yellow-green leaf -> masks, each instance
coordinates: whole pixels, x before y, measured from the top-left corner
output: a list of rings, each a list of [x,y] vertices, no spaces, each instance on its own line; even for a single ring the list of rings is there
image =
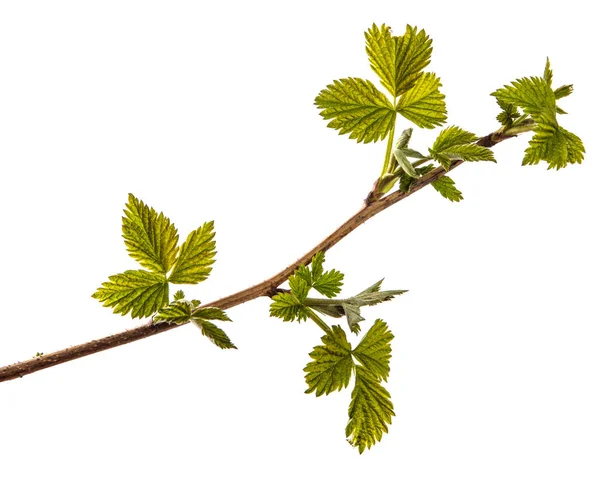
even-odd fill
[[[170,282],[178,284],[195,284],[207,279],[212,269],[211,265],[215,262],[216,246],[214,239],[215,234],[214,229],[214,223],[211,221],[189,234],[186,240],[181,247],[173,269],[169,277]]]

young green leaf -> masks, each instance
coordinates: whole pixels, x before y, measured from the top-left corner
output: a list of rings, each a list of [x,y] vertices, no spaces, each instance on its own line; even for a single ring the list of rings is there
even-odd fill
[[[407,290],[397,290],[379,291],[383,280],[381,280],[353,297],[344,299],[324,300],[320,299],[308,298],[304,301],[304,306],[314,309],[323,314],[338,318],[346,315],[348,324],[352,332],[356,334],[360,331],[360,327],[359,323],[364,320],[360,313],[361,306],[372,306],[385,301],[391,300],[397,295],[403,294]]]
[[[379,376],[362,366],[355,366],[356,379],[349,408],[349,421],[346,428],[346,435],[350,444],[358,448],[360,453],[364,452],[365,448],[369,448],[381,439],[383,434],[388,432],[388,426],[392,421],[394,414],[389,392],[381,385]]]
[[[572,85],[563,86],[553,91],[551,87],[552,77],[549,60],[547,60],[543,78],[533,77],[519,79],[491,94],[499,100],[506,102],[511,102],[523,109],[525,113],[530,115],[536,124],[533,130],[534,135],[525,154],[523,165],[537,164],[542,160],[548,162],[548,169],[554,168],[559,169],[565,167],[569,164],[581,163],[584,157],[585,149],[580,138],[574,134],[559,126],[556,115],[567,113],[556,105],[556,99],[569,95],[572,91]]]
[[[564,85],[554,90],[555,99],[560,99],[570,95],[573,91],[573,85]]]
[[[306,299],[310,290],[310,286],[303,277],[296,275],[291,275],[288,280],[292,294],[297,298],[300,303],[303,303]]]
[[[393,149],[393,155],[402,171],[411,177],[415,178],[419,177],[416,170],[412,163],[404,153],[404,149]]]
[[[387,325],[383,320],[377,319],[373,325],[368,331],[358,345],[351,353],[360,363],[364,367],[380,379],[386,381],[390,370],[389,362],[391,357],[391,341],[394,337]]]
[[[203,335],[210,339],[210,341],[220,348],[225,349],[237,349],[228,336],[224,331],[212,323],[208,321],[201,319],[192,318],[192,322],[200,329]]]
[[[518,119],[521,115],[517,108],[514,104],[504,102],[499,99],[495,99],[502,110],[502,112],[497,116],[497,120],[504,126],[508,127],[512,126],[514,120]]]
[[[309,362],[304,369],[306,373],[305,378],[309,388],[304,393],[309,393],[316,392],[316,397],[347,387],[349,383],[354,365],[351,355],[351,345],[347,340],[344,332],[339,325],[334,325],[329,333],[325,335],[321,338],[323,345],[316,346],[309,355],[314,361]]]
[[[550,88],[552,84],[553,74],[550,66],[550,62],[548,56],[547,59],[544,72],[544,79],[548,85]]]
[[[426,34],[424,30],[418,31],[416,27],[407,26],[404,36],[391,36],[391,29],[384,24],[380,28],[374,24],[365,34],[366,40],[366,49],[372,69],[376,72],[385,87],[395,99],[413,87],[422,74],[422,70],[430,63],[432,48],[432,41]]]
[[[183,291],[181,290],[179,290],[175,292],[174,297],[174,301],[179,301],[184,299],[185,297],[185,295]]]
[[[404,93],[398,102],[396,108],[397,112],[420,127],[430,129],[444,124],[447,119],[446,105],[444,101],[445,97],[440,91],[441,83],[439,78],[434,73],[425,73],[414,85],[411,89]]]
[[[453,202],[460,202],[463,198],[462,193],[456,188],[453,180],[447,176],[444,176],[431,183],[435,190],[439,192],[444,198],[448,199]]]
[[[214,223],[210,221],[189,234],[186,240],[181,247],[180,251],[168,280],[173,283],[180,284],[195,284],[205,280],[209,275],[212,269],[211,265],[214,263],[216,254],[214,236]]]
[[[556,106],[554,93],[544,78],[537,77],[530,77],[516,80],[491,94],[505,103],[511,103],[523,109],[525,113],[531,115],[536,122],[542,122],[546,123],[551,122],[555,118]]]
[[[167,273],[174,264],[177,253],[178,234],[175,227],[163,213],[158,214],[155,210],[136,198],[133,194],[129,194],[129,198],[124,211],[125,215],[122,219],[122,231],[128,253],[144,267],[156,273]]]
[[[474,144],[478,139],[475,135],[456,126],[452,126],[441,131],[433,145],[429,150],[431,156],[442,165],[445,169],[449,169],[452,159],[462,159],[466,161],[495,161],[492,151],[488,148]]]
[[[313,256],[310,267],[306,266],[300,266],[289,279],[290,286],[292,291],[300,301],[304,301],[310,289],[313,288],[323,295],[329,298],[336,296],[341,291],[344,275],[340,272],[334,269],[324,272],[323,267],[325,256],[323,252],[319,251]],[[304,280],[306,286],[299,284],[298,278]]]
[[[285,321],[293,321],[297,319],[299,321],[304,321],[308,318],[309,314],[308,310],[298,298],[292,292],[281,292],[272,297],[272,302],[270,306],[270,316],[282,318]]]
[[[397,54],[398,46],[397,37],[393,37],[391,33],[391,28],[383,24],[381,28],[374,24],[365,34],[367,54],[370,62],[371,67],[378,76],[382,84],[392,96],[397,96],[397,91],[396,86],[399,80],[398,78],[399,74],[397,62]]]
[[[321,294],[329,298],[333,298],[340,293],[343,283],[344,275],[340,272],[334,269],[325,272],[314,281],[313,288]]]
[[[231,321],[225,311],[219,308],[213,307],[207,307],[203,308],[195,308],[191,314],[193,320],[212,320],[227,321]]]
[[[394,125],[396,113],[392,104],[370,81],[357,78],[347,78],[337,80],[319,93],[315,100],[315,104],[321,110],[320,115],[327,120],[332,119],[328,126],[340,131],[340,134],[350,134],[350,138],[365,143],[374,142],[385,138]]]
[[[113,308],[114,313],[124,315],[130,312],[133,318],[140,318],[149,316],[169,303],[169,286],[164,274],[150,272],[143,270],[128,270],[121,274],[109,276],[109,281],[103,283],[92,296],[102,302],[104,306]]]
[[[181,300],[177,300],[158,310],[158,312],[153,316],[153,324],[165,323],[182,324],[189,322],[192,316],[192,307],[191,303]]]
[[[584,157],[585,149],[582,140],[574,134],[559,126],[540,124],[534,128],[534,135],[530,142],[528,147],[525,152],[525,156],[522,165],[528,165],[537,164],[542,160],[548,162],[548,169],[554,168],[558,169],[566,167],[570,163],[581,163]]]

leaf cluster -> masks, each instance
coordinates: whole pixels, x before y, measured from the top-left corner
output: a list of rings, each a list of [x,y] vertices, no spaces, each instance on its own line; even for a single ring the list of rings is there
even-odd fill
[[[343,274],[336,270],[323,271],[325,256],[321,251],[313,257],[310,266],[300,266],[288,280],[290,289],[273,295],[270,314],[285,321],[313,319],[326,333],[321,339],[323,344],[315,347],[309,355],[312,360],[304,369],[308,388],[305,393],[315,392],[317,396],[347,388],[354,373],[355,383],[348,412],[349,420],[346,430],[348,441],[362,452],[381,439],[382,435],[388,431],[388,426],[394,413],[390,395],[381,384],[388,378],[392,335],[386,323],[378,318],[354,349],[340,325],[329,326],[319,318],[318,313],[337,318],[346,317],[351,332],[358,334],[360,330],[360,322],[365,320],[360,313],[361,306],[372,306],[391,299],[407,290],[395,290],[381,291],[382,279],[353,297],[339,299],[332,299],[341,291]],[[309,290],[314,289],[327,298],[308,298]]]
[[[382,386],[382,382],[387,380],[390,371],[391,345],[393,335],[384,321],[377,319],[356,347],[353,349],[340,326],[334,325],[331,331],[321,338],[323,344],[315,347],[309,355],[312,359],[304,369],[306,382],[308,386],[306,393],[315,393],[317,397],[347,388],[354,373],[355,382],[348,411],[349,420],[346,429],[346,436],[351,445],[358,447],[360,453],[382,439],[383,433],[387,433],[394,415],[393,406],[389,392]]]
[[[216,253],[214,222],[208,222],[190,233],[182,244],[178,245],[179,237],[177,229],[165,215],[148,206],[130,193],[122,221],[122,232],[127,252],[145,269],[129,270],[112,276],[98,288],[92,296],[105,306],[113,308],[114,313],[124,315],[130,313],[133,318],[149,317],[154,314],[153,322],[182,324],[192,322],[199,327],[204,335],[221,348],[236,348],[222,330],[207,320],[230,321],[224,311],[213,307],[201,307],[198,300],[186,301],[181,290],[175,293],[173,301],[169,304],[169,284],[197,284],[207,279],[211,272]]]
[[[369,143],[384,139],[393,129],[397,113],[422,128],[431,128],[442,125],[446,120],[447,114],[444,96],[440,91],[441,83],[437,75],[423,71],[430,64],[432,49],[432,41],[424,31],[407,25],[405,33],[400,36],[393,36],[390,28],[384,24],[380,28],[374,24],[365,34],[367,55],[372,69],[391,98],[377,88],[371,81],[353,77],[336,80],[319,93],[315,100],[315,105],[321,110],[320,115],[331,122],[327,125],[359,142]]]
[[[573,90],[572,85],[564,85],[556,89],[552,88],[553,73],[547,58],[543,77],[528,77],[519,79],[492,93],[502,109],[498,119],[508,132],[517,129],[519,125],[530,118],[535,124],[533,131],[534,135],[530,142],[525,154],[522,165],[538,164],[541,160],[548,163],[548,169],[565,167],[569,164],[581,163],[584,157],[585,149],[580,138],[559,125],[557,115],[567,113],[557,105],[556,101],[571,94]],[[522,108],[524,115],[520,115],[518,108]]]

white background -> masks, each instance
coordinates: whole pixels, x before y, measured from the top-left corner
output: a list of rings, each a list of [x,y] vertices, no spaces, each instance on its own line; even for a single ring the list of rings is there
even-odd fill
[[[220,351],[191,325],[0,385],[0,481],[200,480],[286,480],[521,481],[600,481],[600,342],[597,127],[596,17],[589,2],[328,2],[116,2],[1,2],[0,13],[0,191],[2,273],[0,284],[0,366],[114,333],[141,323],[112,313],[89,296],[108,276],[138,266],[125,254],[119,222],[129,191],[169,216],[183,236],[207,220],[216,220],[218,259],[209,281],[185,291],[206,303],[265,279],[295,260],[358,209],[380,170],[385,144],[358,145],[325,126],[312,102],[319,91],[337,77],[362,76],[376,81],[365,56],[363,32],[374,22],[390,24],[399,35],[408,23],[424,28],[435,41],[431,67],[442,79],[451,122],[483,136],[497,128],[493,91],[517,77],[542,74],[547,55],[553,63],[555,86],[573,82],[575,94],[559,103],[571,115],[560,117],[565,127],[581,136],[588,150],[584,163],[557,172],[519,165],[530,134],[495,147],[498,163],[465,164],[452,174],[466,200],[456,205],[428,188],[369,221],[328,253],[326,265],[346,272],[345,294],[353,294],[385,276],[385,288],[411,290],[397,300],[365,311],[369,321],[382,316],[395,332],[390,388],[397,415],[383,441],[361,456],[343,440],[350,390],[319,398],[306,394],[302,369],[322,333],[316,326],[269,319],[267,298],[229,310],[233,323],[226,326],[239,351]],[[439,130],[414,132],[412,147],[425,151]],[[410,126],[400,117],[398,130]]]

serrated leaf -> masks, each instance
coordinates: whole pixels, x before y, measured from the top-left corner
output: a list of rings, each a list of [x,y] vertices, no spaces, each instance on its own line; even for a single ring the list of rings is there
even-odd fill
[[[144,270],[128,270],[121,274],[109,276],[109,281],[103,283],[92,296],[102,302],[104,307],[112,307],[115,313],[124,315],[131,312],[132,318],[148,317],[169,303],[168,284],[164,274],[154,273]]]
[[[323,274],[323,266],[325,259],[325,253],[322,251],[318,251],[313,257],[311,261],[311,265],[310,269],[311,275],[311,280],[310,285],[315,280],[319,279]]]
[[[453,159],[462,159],[466,161],[495,161],[492,151],[488,148],[474,144],[479,139],[475,135],[456,126],[452,126],[441,131],[433,145],[429,150],[431,156],[443,166],[448,171]]]
[[[365,34],[367,54],[370,62],[371,67],[379,77],[382,84],[390,93],[392,96],[396,96],[397,75],[398,71],[397,60],[397,51],[398,43],[396,38],[392,36],[390,27],[383,24],[381,28],[374,24]]]
[[[300,266],[288,280],[292,291],[300,301],[304,301],[310,289],[313,288],[323,295],[331,298],[339,293],[343,284],[344,275],[335,269],[324,272],[323,265],[325,258],[324,252],[320,251],[313,256],[311,261],[310,268],[306,266]],[[299,279],[303,280],[306,284],[306,286],[300,283]]]
[[[192,314],[192,319],[197,320],[210,320],[231,321],[225,311],[219,308],[213,307],[207,307],[203,308],[195,309]]]
[[[439,78],[434,73],[425,73],[415,84],[412,88],[402,95],[396,107],[397,112],[421,128],[432,128],[443,125],[446,121],[447,117],[446,105],[444,101],[445,97],[440,91],[441,83]]]
[[[547,56],[547,59],[544,72],[544,79],[548,85],[550,88],[552,84],[553,75],[550,64],[549,58]]]
[[[350,418],[346,428],[346,435],[350,444],[358,448],[361,454],[366,448],[370,449],[372,445],[381,440],[383,433],[388,433],[388,426],[392,421],[394,414],[389,392],[382,386],[379,379],[374,374],[364,367],[355,365],[356,380],[348,413]]]
[[[377,319],[373,325],[365,335],[358,345],[351,353],[363,366],[380,379],[386,380],[389,375],[390,368],[389,363],[391,356],[391,341],[394,337],[387,325],[383,320]]]
[[[228,336],[224,331],[209,321],[198,319],[193,318],[192,321],[201,331],[203,335],[210,339],[210,341],[220,348],[223,349],[237,349]]]
[[[301,304],[307,299],[308,293],[310,289],[310,285],[302,276],[292,275],[288,280],[290,287],[292,293]]]
[[[175,292],[174,297],[174,301],[176,301],[183,300],[185,297],[185,295],[183,291],[181,290],[179,290]]]
[[[206,223],[201,227],[190,233],[181,248],[169,278],[170,282],[178,284],[195,284],[207,279],[212,269],[211,265],[214,263],[216,254],[214,237],[215,235],[213,221]]]
[[[511,103],[507,103],[497,98],[496,100],[502,111],[497,117],[497,119],[502,125],[507,126],[511,126],[514,120],[520,117],[521,115],[515,105]]]
[[[310,393],[315,392],[317,397],[347,387],[349,383],[354,365],[351,355],[351,346],[347,339],[344,331],[337,325],[333,325],[331,332],[321,338],[323,345],[316,346],[309,355],[314,361],[308,363],[304,370],[306,373],[305,378],[308,388],[305,393]]]
[[[340,131],[340,135],[345,134],[350,134],[350,139],[355,139],[359,142],[369,143],[384,139],[393,127],[396,114],[393,106],[390,102],[370,81],[357,78],[347,78],[337,80],[319,93],[315,100],[315,104],[321,110],[320,114],[325,120],[333,119],[327,126]]]
[[[505,103],[511,103],[523,109],[525,113],[531,115],[534,121],[549,123],[555,115],[556,105],[554,93],[544,78],[536,77],[529,77],[516,80],[491,94]]]
[[[374,24],[365,34],[367,54],[372,68],[379,77],[383,85],[393,97],[397,97],[412,88],[415,83],[422,75],[422,71],[430,62],[432,50],[432,41],[426,34],[424,30],[418,31],[416,27],[407,26],[404,36],[391,36],[391,29],[384,24],[380,28]]]
[[[344,275],[339,271],[333,269],[323,273],[323,274],[314,281],[313,288],[323,295],[329,298],[333,298],[341,292],[341,288],[343,284]]]
[[[304,307],[302,303],[293,293],[285,292],[281,292],[272,297],[272,302],[270,306],[270,316],[282,318],[285,321],[295,321],[293,320],[303,321],[307,319],[309,314],[308,310]]]
[[[397,38],[398,45],[397,50],[397,66],[396,97],[411,89],[423,74],[422,71],[430,63],[432,50],[432,41],[423,30],[418,31],[416,27],[412,27],[407,24],[405,34]]]
[[[166,274],[172,267],[177,254],[178,233],[175,227],[163,213],[158,213],[131,194],[130,195],[124,211],[125,215],[122,219],[122,233],[128,254],[144,267],[154,272]]]
[[[191,320],[192,312],[192,304],[185,301],[175,301],[160,309],[153,318],[154,325],[155,324],[166,322],[167,323],[184,324]]]
[[[444,198],[448,199],[453,202],[460,202],[463,198],[462,193],[456,188],[453,180],[446,176],[444,176],[431,183],[435,190],[439,192]]]
[[[585,153],[585,149],[581,139],[574,134],[561,127],[557,127],[552,125],[538,124],[534,130],[534,135],[530,142],[525,154],[523,165],[537,164],[542,160],[548,162],[548,169],[554,168],[558,169],[566,167],[569,163],[573,164],[582,162]]]

